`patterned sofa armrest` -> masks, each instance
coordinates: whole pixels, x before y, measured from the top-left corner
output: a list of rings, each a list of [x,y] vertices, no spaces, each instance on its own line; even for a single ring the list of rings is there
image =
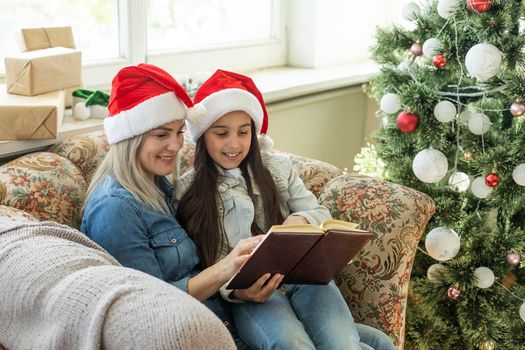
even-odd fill
[[[338,277],[336,281],[352,311],[356,321],[370,325],[383,330],[393,339],[399,349],[403,348],[404,340],[405,316],[410,275],[417,247],[428,221],[435,212],[434,202],[428,195],[409,188],[382,180],[360,175],[344,174],[336,178],[326,185],[319,197],[319,201],[329,209],[334,218],[359,223],[361,228],[373,231],[375,236],[358,254],[352,263],[348,265]]]
[[[8,206],[0,205],[0,222],[4,223],[7,222],[28,222],[39,221],[37,218],[25,211]],[[0,344],[0,350],[2,349]]]

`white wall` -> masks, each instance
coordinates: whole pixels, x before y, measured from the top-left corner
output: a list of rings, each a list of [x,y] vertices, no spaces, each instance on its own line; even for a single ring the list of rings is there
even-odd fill
[[[316,68],[351,63],[369,59],[370,48],[374,41],[376,26],[383,26],[393,21],[401,21],[400,11],[402,0],[372,0],[360,1],[338,0],[290,0],[288,11],[288,61],[290,66],[310,68]]]
[[[316,159],[322,160],[335,165],[342,169],[347,168],[350,172],[354,164],[353,160],[355,156],[366,142],[371,132],[380,125],[375,115],[377,104],[363,92],[361,86],[355,86],[325,92],[274,103],[268,104],[269,120],[269,133],[274,141],[274,148],[280,150]]]

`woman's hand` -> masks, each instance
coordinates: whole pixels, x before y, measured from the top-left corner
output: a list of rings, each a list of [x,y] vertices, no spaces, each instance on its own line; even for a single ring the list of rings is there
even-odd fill
[[[269,272],[258,279],[252,286],[247,289],[238,289],[234,290],[231,294],[234,298],[245,301],[249,301],[253,302],[262,303],[266,302],[266,301],[277,288],[282,281],[285,275],[279,274],[275,274],[273,277]]]
[[[240,268],[249,258],[250,254],[253,250],[259,243],[264,237],[264,235],[260,235],[252,237],[245,239],[241,239],[237,245],[233,249],[226,257],[217,263],[221,265],[221,270],[223,274],[223,280],[228,281]]]
[[[305,218],[301,216],[295,215],[291,215],[287,217],[282,224],[283,225],[288,225],[305,224],[309,224],[308,220]]]

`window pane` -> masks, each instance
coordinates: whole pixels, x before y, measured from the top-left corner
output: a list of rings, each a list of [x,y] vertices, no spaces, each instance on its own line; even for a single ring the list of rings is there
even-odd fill
[[[15,34],[22,28],[65,26],[72,26],[76,47],[82,51],[83,62],[111,58],[119,57],[118,8],[118,0],[95,0],[91,1],[79,0],[2,0],[0,11],[0,65],[0,71],[4,71],[4,56],[19,52]]]
[[[153,51],[195,48],[209,45],[228,44],[254,40],[268,39],[272,37],[272,0],[148,0],[148,51]]]

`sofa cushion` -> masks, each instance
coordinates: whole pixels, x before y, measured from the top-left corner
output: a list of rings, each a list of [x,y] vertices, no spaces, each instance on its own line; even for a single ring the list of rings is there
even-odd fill
[[[296,170],[308,189],[317,197],[323,188],[329,181],[343,173],[343,171],[335,166],[325,162],[301,156],[293,154],[288,154],[293,165]]]
[[[20,157],[0,167],[0,204],[20,209],[29,213],[40,220],[51,220],[78,228],[80,221],[80,212],[87,186],[87,182],[79,169],[69,160],[56,154],[44,152],[37,152]]]
[[[103,159],[110,148],[103,130],[71,137],[50,147],[49,152],[57,153],[63,157],[68,159],[76,165],[80,169],[88,183],[89,183],[98,165]]]

